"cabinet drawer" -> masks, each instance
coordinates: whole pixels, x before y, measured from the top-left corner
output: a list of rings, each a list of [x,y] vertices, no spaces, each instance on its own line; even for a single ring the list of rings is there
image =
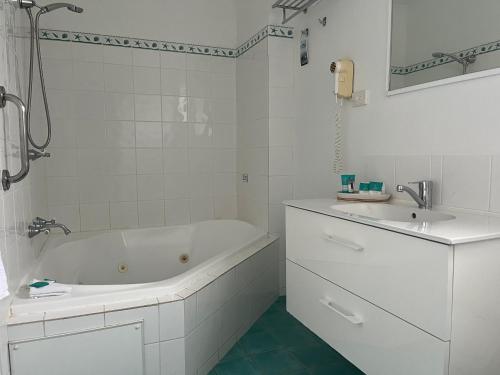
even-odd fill
[[[311,271],[436,336],[446,341],[450,339],[453,260],[453,248],[448,246],[348,221],[293,208],[287,207],[286,221],[287,258]]]
[[[295,264],[287,260],[287,310],[335,349],[368,375],[447,375],[449,351],[449,343],[440,340],[413,326]]]

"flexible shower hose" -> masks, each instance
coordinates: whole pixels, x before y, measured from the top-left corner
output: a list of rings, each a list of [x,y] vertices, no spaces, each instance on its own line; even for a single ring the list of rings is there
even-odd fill
[[[45,85],[43,69],[40,46],[39,31],[39,18],[42,12],[38,12],[34,21],[31,9],[26,9],[30,23],[30,56],[29,79],[28,91],[27,110],[27,133],[28,139],[32,146],[39,150],[44,151],[51,141],[51,133],[52,129],[49,109]],[[31,133],[31,113],[32,101],[34,60],[34,56],[35,42],[36,44],[37,56],[39,71],[41,88],[47,122],[47,139],[41,144],[37,144],[34,140]]]
[[[343,137],[342,118],[343,98],[337,98],[338,108],[335,117],[335,139],[334,144],[335,148],[334,153],[334,157],[333,170],[335,174],[339,175],[344,172],[344,150]]]

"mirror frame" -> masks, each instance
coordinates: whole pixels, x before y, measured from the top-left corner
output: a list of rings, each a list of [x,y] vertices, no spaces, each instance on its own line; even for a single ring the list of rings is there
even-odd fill
[[[391,66],[392,44],[393,5],[394,0],[390,0],[389,3],[388,33],[387,56],[386,73],[387,71],[386,84],[386,88],[387,96],[393,96],[411,92],[423,90],[439,86],[447,85],[482,78],[492,76],[500,75],[500,68],[494,68],[482,71],[454,77],[446,78],[425,83],[406,87],[399,89],[391,90],[390,86],[391,78]]]

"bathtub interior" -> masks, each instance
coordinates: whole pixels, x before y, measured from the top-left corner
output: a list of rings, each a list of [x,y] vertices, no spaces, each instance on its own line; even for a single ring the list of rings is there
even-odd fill
[[[201,265],[209,260],[228,252],[236,250],[263,236],[264,232],[247,223],[234,220],[213,220],[190,225],[109,232],[91,236],[88,238],[65,242],[53,248],[45,249],[40,262],[33,274],[33,278],[49,278],[65,284],[98,286],[103,285],[123,285],[153,283],[171,279]]]

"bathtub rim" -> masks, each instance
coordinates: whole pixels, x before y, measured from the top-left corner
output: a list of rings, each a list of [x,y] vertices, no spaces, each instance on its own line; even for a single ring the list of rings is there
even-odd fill
[[[184,272],[166,279],[156,281],[139,283],[119,284],[77,284],[63,283],[72,287],[74,291],[78,292],[82,290],[92,291],[96,294],[110,293],[148,288],[154,289],[155,288],[171,286],[174,287],[193,274],[202,270],[210,266],[210,264],[229,256],[268,234],[267,232],[249,223],[242,220],[232,219],[223,219],[217,220],[213,219],[189,224],[159,227],[124,229],[90,232],[77,232],[75,238],[68,238],[60,234],[48,239],[39,254],[37,261],[26,275],[21,286],[16,292],[16,296],[20,296],[23,301],[25,299],[24,294],[20,290],[24,285],[29,283],[36,275],[37,268],[47,255],[48,252],[68,243],[77,242],[98,238],[102,236],[124,232],[137,232],[149,230],[174,229],[209,223],[217,222],[222,224],[225,222],[233,222],[242,223],[255,228],[255,236],[234,246],[227,248],[223,251],[193,267],[188,269]],[[79,292],[72,297],[80,297]]]
[[[160,284],[165,281],[142,284],[125,284],[129,285],[149,285],[150,287],[133,290],[121,290],[111,291],[101,294],[85,296],[67,296],[44,300],[34,300],[15,296],[10,306],[10,314],[6,321],[8,326],[97,314],[106,312],[131,309],[156,305],[184,300],[207,286],[223,275],[277,241],[280,237],[262,231],[262,236],[247,243],[236,249],[229,249],[186,272],[196,270],[175,286],[169,285],[163,286],[150,284]],[[166,281],[185,275],[183,273]],[[28,275],[35,269],[36,264]],[[198,273],[198,277],[192,277]],[[109,233],[109,231],[99,233]]]

